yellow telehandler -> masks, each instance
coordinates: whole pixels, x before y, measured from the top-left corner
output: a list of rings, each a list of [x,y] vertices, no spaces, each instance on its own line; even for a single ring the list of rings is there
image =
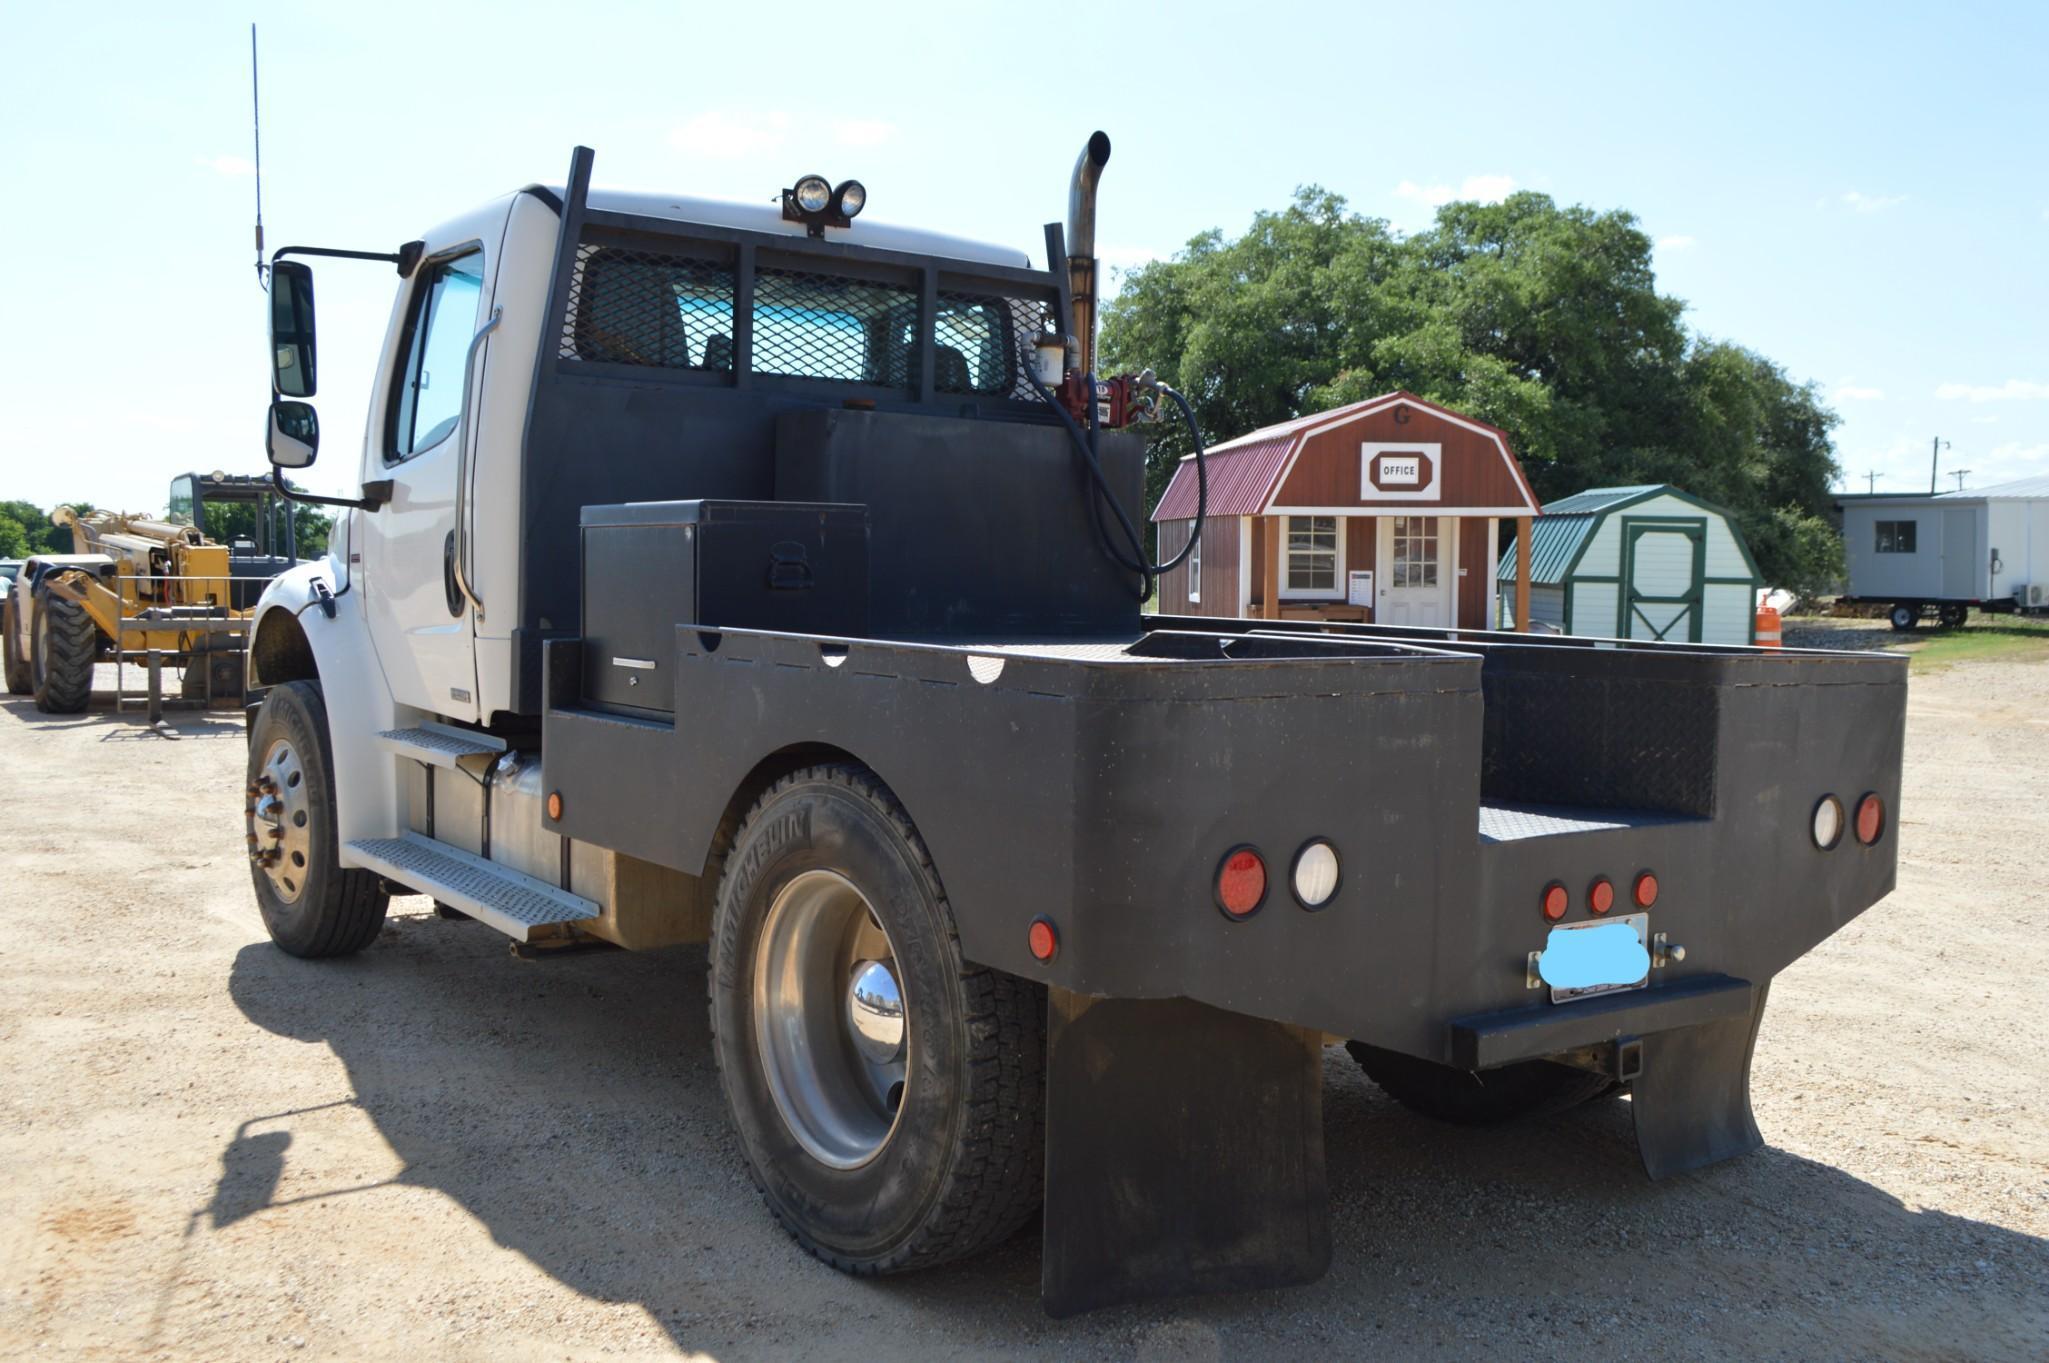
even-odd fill
[[[9,692],[33,695],[38,708],[48,713],[78,713],[88,705],[96,662],[145,663],[153,652],[161,663],[182,667],[181,697],[209,702],[239,700],[243,690],[243,650],[251,609],[265,582],[295,562],[293,510],[265,477],[216,473],[183,475],[173,481],[166,517],[57,507],[51,522],[72,532],[73,553],[32,555],[0,610],[0,642]],[[209,526],[226,541],[208,537]]]

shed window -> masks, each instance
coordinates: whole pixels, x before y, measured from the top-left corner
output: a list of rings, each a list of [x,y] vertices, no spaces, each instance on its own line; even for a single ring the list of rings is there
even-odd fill
[[[1916,552],[1916,540],[1917,522],[1912,520],[1876,521],[1876,553],[1889,553],[1912,554]]]
[[[1338,595],[1341,568],[1339,522],[1336,516],[1294,516],[1287,519],[1288,528],[1285,585],[1288,591],[1304,595]]]
[[[1191,522],[1191,532],[1195,537],[1186,562],[1186,568],[1188,575],[1188,600],[1192,603],[1199,603],[1201,599],[1201,577],[1202,559],[1201,540],[1196,522]]]

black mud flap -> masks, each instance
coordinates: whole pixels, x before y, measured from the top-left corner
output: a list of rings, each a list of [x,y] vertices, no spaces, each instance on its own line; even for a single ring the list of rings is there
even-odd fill
[[[1751,1111],[1749,1071],[1769,985],[1754,986],[1749,1013],[1719,1021],[1647,1035],[1642,1039],[1642,1072],[1632,1085],[1632,1105],[1640,1156],[1647,1173],[1654,1180],[1697,1169],[1758,1148],[1764,1143]]]
[[[1050,992],[1042,1299],[1046,1312],[1058,1318],[1114,1304],[1177,1295],[1288,1286],[1314,1281],[1329,1267],[1330,1243],[1321,1110],[1322,1040],[1317,1034],[1184,1000],[1096,999],[1053,988]]]

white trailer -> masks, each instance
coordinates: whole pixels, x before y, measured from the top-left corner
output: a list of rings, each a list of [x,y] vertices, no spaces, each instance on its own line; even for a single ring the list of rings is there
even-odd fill
[[[1960,627],[1972,607],[1991,613],[2049,610],[2049,476],[2018,480],[1981,489],[1929,495],[1881,495],[1841,498],[1848,581],[1847,601],[1887,605],[1894,629],[1911,630],[1932,610],[1943,627]]]

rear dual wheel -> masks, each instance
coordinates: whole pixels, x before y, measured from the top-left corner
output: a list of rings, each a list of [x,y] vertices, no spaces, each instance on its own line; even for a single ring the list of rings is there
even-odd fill
[[[709,1007],[722,1086],[751,1172],[771,1212],[807,1251],[844,1271],[864,1275],[912,1270],[960,1258],[1002,1241],[1033,1215],[1041,1198],[1044,993],[1037,985],[962,961],[951,910],[925,848],[901,805],[872,772],[848,763],[801,770],[773,784],[744,817],[724,858],[710,954]]]

